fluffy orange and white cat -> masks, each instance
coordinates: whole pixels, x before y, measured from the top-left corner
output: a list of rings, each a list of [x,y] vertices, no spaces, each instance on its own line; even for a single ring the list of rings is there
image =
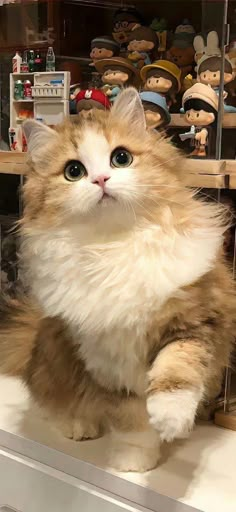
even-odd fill
[[[235,297],[230,276],[222,258],[222,241],[225,227],[219,207],[199,201],[182,183],[181,172],[187,172],[188,164],[171,144],[159,135],[146,129],[144,112],[137,92],[129,88],[120,94],[110,113],[94,111],[89,119],[66,121],[55,131],[37,122],[28,121],[25,125],[30,157],[27,180],[24,190],[25,209],[21,226],[22,252],[26,280],[30,288],[28,296],[2,306],[0,328],[0,369],[3,373],[20,376],[29,387],[33,400],[46,411],[53,422],[68,437],[78,440],[94,438],[109,431],[116,440],[115,450],[110,453],[110,464],[121,470],[145,471],[155,467],[159,460],[161,441],[184,437],[191,431],[197,414],[219,394],[224,368],[229,362],[235,331]]]

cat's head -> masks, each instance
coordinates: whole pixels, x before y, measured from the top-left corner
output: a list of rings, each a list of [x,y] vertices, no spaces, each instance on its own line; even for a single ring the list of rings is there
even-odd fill
[[[75,121],[67,120],[55,130],[35,121],[27,121],[24,126],[30,156],[28,177],[25,189],[25,218],[32,223],[49,225],[47,226],[92,222],[129,224],[143,218],[152,219],[163,205],[173,204],[180,190],[178,179],[181,165],[178,151],[162,136],[146,128],[144,111],[137,91],[132,88],[127,88],[119,96],[110,112],[94,110],[90,118],[76,117]]]

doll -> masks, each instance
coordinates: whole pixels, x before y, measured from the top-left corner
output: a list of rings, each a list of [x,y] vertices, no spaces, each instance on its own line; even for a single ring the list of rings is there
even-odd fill
[[[157,93],[149,91],[144,91],[140,93],[140,97],[142,102],[145,114],[146,121],[147,127],[151,129],[158,128],[158,129],[163,128],[170,123],[171,119],[165,97]]]
[[[198,76],[198,81],[202,83],[212,87],[217,94],[219,94],[220,79],[221,61],[221,56],[215,56],[207,57],[206,54],[204,59],[204,57],[199,61],[197,70]],[[231,82],[234,78],[234,74],[232,64],[226,56],[224,67],[224,83],[225,85]],[[236,108],[233,107],[224,103],[224,110],[227,112],[235,112]],[[224,100],[227,98],[228,94],[225,90],[223,96]]]
[[[156,56],[157,51],[159,46],[159,40],[156,32],[149,27],[140,26],[133,29],[130,34],[128,48],[128,57],[133,64],[140,69],[144,66],[151,63],[150,55]]]
[[[77,113],[81,114],[85,117],[91,116],[91,111],[96,108],[102,110],[109,110],[111,105],[109,100],[107,96],[101,91],[96,89],[88,89],[86,90],[82,90],[77,94],[76,99],[76,105]]]
[[[166,97],[167,102],[169,106],[176,101],[176,94],[180,91],[181,85],[180,79],[181,75],[181,71],[174,63],[164,60],[159,60],[148,66],[143,67],[140,73],[142,79],[144,83],[144,90],[156,92]]]
[[[221,57],[220,53],[218,36],[216,32],[213,31],[208,34],[207,39],[207,44],[204,53],[197,63],[197,79],[199,83],[205,84],[213,88],[217,95],[219,92],[221,73]],[[234,78],[234,73],[232,64],[228,56],[226,56],[224,66],[224,84],[229,84]],[[227,112],[236,112],[236,108],[233,107],[224,103],[224,110]],[[222,98],[226,99],[228,94],[225,90]],[[198,39],[198,44],[200,44],[200,39]]]
[[[121,46],[124,45],[126,49],[126,43],[128,42],[131,31],[136,27],[134,26],[139,26],[143,24],[143,19],[140,13],[134,8],[121,8],[116,11],[114,18],[114,22],[112,35],[115,41],[119,43]]]
[[[97,37],[92,40],[91,43],[91,51],[90,56],[92,60],[93,61],[91,65],[95,65],[93,64],[98,60],[100,60],[106,58],[110,58],[114,56],[118,56],[120,51],[120,46],[112,37],[106,36],[100,36],[102,37]]]
[[[193,26],[190,23],[188,19],[184,19],[181,24],[176,27],[174,37],[174,43],[180,41],[180,40],[184,40],[188,42],[188,43],[192,45],[195,34],[195,30]]]
[[[140,76],[138,70],[133,66],[129,60],[121,57],[114,57],[110,59],[103,59],[95,63],[96,70],[102,75],[101,79],[104,85],[102,88],[102,90],[109,98],[112,103],[114,102],[117,96],[124,86],[131,85],[138,87],[140,80]]]
[[[197,83],[185,92],[182,99],[182,103],[185,114],[185,120],[191,127],[190,131],[180,135],[180,139],[183,141],[189,139],[191,140],[191,144],[194,148],[190,156],[203,157],[207,157],[207,148],[209,145],[209,137],[212,132],[208,127],[215,128],[217,123],[218,105],[218,96],[214,90],[206,85],[201,83]]]

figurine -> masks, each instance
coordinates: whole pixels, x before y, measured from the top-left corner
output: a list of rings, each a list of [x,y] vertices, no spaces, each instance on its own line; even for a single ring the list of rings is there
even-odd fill
[[[81,114],[85,117],[89,117],[91,115],[92,109],[109,110],[111,106],[110,102],[107,96],[101,91],[97,89],[88,89],[86,90],[82,90],[77,94],[76,99],[76,105],[77,113]]]
[[[94,65],[97,60],[100,60],[106,58],[110,58],[114,56],[118,56],[120,52],[120,46],[112,37],[106,36],[100,36],[102,37],[97,37],[92,40],[91,43],[91,51],[90,56],[93,62],[93,63],[89,65]]]
[[[195,30],[193,26],[191,24],[188,19],[184,19],[181,24],[177,26],[175,31],[174,38],[174,43],[180,41],[186,41],[191,45],[192,45],[195,34]]]
[[[153,55],[154,58],[157,53],[159,45],[159,40],[156,32],[149,27],[139,26],[140,27],[134,28],[130,34],[128,48],[128,57],[133,64],[140,69],[145,65],[151,64],[151,60],[150,56]]]
[[[166,97],[168,106],[171,104],[176,102],[176,94],[180,91],[181,85],[180,79],[181,77],[181,70],[173,63],[166,60],[158,60],[150,65],[143,67],[140,73],[142,79],[144,83],[144,89],[149,91],[156,92]]]
[[[144,108],[147,127],[150,129],[158,128],[159,129],[163,128],[169,124],[171,120],[171,118],[166,101],[165,97],[157,93],[149,91],[144,91],[140,93],[140,97]]]
[[[126,44],[128,42],[131,31],[136,27],[134,26],[139,26],[143,24],[143,19],[140,13],[134,8],[121,8],[116,11],[114,18],[114,25],[112,35],[115,41],[119,43],[121,46]]]
[[[121,57],[114,57],[110,59],[103,59],[95,63],[96,70],[102,75],[101,79],[104,84],[102,90],[109,98],[111,102],[114,102],[117,96],[124,86],[131,85],[138,87],[140,82],[140,75],[138,71],[135,66],[133,66],[129,60]]]
[[[159,42],[158,53],[161,54],[166,51],[167,41],[167,20],[164,18],[154,18],[151,23],[150,28],[154,30],[156,33],[159,40]]]
[[[197,64],[202,58],[206,53],[209,56],[220,56],[221,54],[221,49],[220,51],[219,44],[218,35],[216,31],[210,31],[207,36],[207,42],[206,46],[205,43],[204,38],[200,35],[196,35],[194,39],[193,44],[195,52],[194,59]]]
[[[190,156],[201,157],[207,157],[207,148],[209,144],[210,129],[205,127],[216,127],[218,111],[218,96],[214,90],[206,85],[201,83],[197,83],[185,92],[182,99],[182,103],[185,114],[185,119],[188,124],[191,125],[190,131],[180,135],[181,142],[182,141],[190,139],[194,148]]]
[[[221,73],[221,56],[219,46],[219,42],[217,32],[213,31],[208,34],[207,39],[207,45],[205,48],[205,52],[202,56],[197,63],[197,79],[199,83],[205,84],[213,88],[216,93],[219,94],[220,81]],[[224,84],[227,84],[233,81],[235,75],[234,73],[232,64],[227,54],[225,58],[224,69]],[[231,106],[224,103],[224,110],[227,112],[236,112],[236,108]],[[228,94],[225,90],[222,98],[227,99]],[[198,35],[198,45],[200,45],[200,40]],[[196,40],[194,44],[196,48]],[[202,40],[202,47],[204,43]]]

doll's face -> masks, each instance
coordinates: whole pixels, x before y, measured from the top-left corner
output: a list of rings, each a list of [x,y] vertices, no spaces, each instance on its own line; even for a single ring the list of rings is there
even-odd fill
[[[198,126],[205,126],[209,125],[214,122],[215,118],[214,114],[209,112],[205,112],[204,110],[197,111],[193,109],[189,110],[185,113],[185,118],[188,123],[188,124]]]
[[[92,60],[97,60],[102,59],[109,58],[113,56],[113,51],[105,48],[96,48],[96,47],[91,50],[90,56]]]
[[[118,21],[116,22],[113,30],[113,34],[112,34],[115,41],[119,43],[123,43],[128,41],[129,35],[130,33],[134,28],[137,24],[137,22],[135,21],[127,21],[123,20],[125,21]]]
[[[148,128],[155,128],[159,126],[161,124],[162,120],[161,116],[159,112],[155,112],[150,110],[145,110],[145,114],[146,124]]]
[[[143,40],[137,41],[139,40],[131,40],[128,46],[128,50],[133,52],[134,51],[140,52],[143,51],[151,51],[154,47],[154,43],[149,41]]]
[[[171,80],[162,77],[158,77],[152,76],[146,80],[145,87],[146,90],[150,90],[156,92],[162,93],[166,93],[171,89],[172,85],[172,84]]]
[[[216,87],[220,85],[220,70],[218,71],[212,71],[206,70],[199,74],[198,81],[202,83],[213,86],[211,87]],[[233,79],[233,74],[231,73],[224,73],[224,83],[226,84],[232,81]]]
[[[106,83],[111,85],[122,84],[126,83],[128,81],[129,77],[128,73],[124,71],[118,70],[108,70],[103,74],[102,79],[103,83]]]

